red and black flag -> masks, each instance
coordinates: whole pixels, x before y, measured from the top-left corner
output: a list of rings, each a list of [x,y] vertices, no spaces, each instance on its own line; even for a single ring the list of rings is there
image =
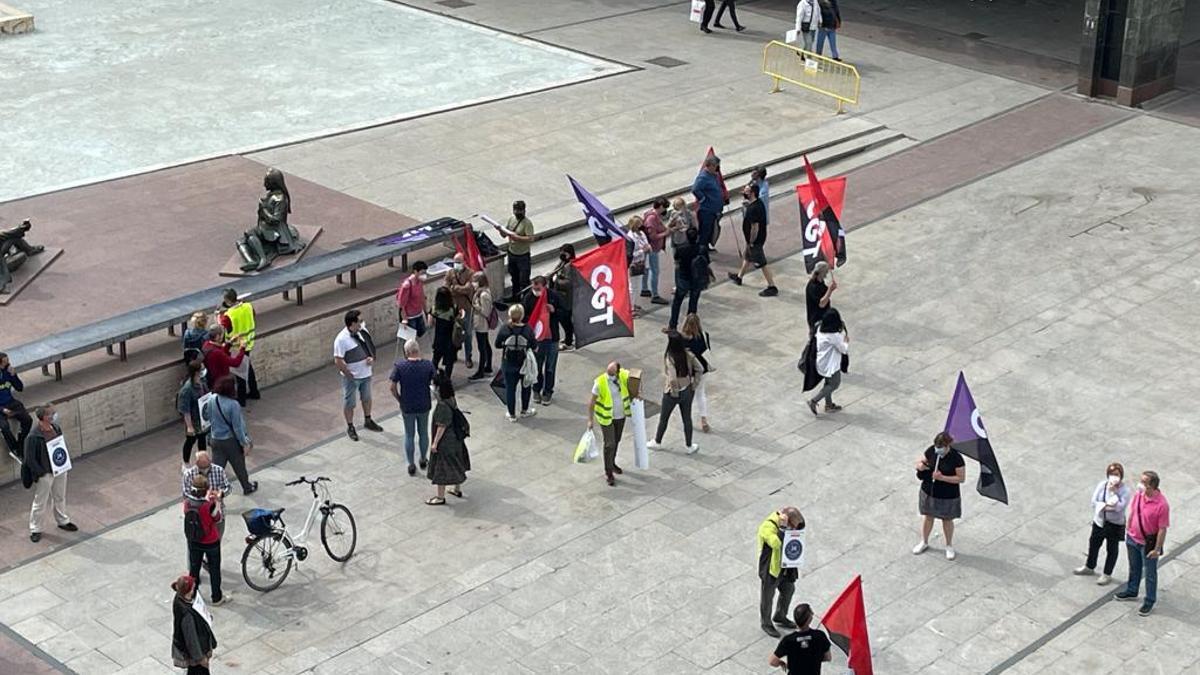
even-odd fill
[[[607,339],[633,336],[634,332],[625,244],[624,239],[616,239],[572,260],[569,271],[573,279],[572,316],[577,347]]]
[[[484,270],[484,259],[479,249],[472,226],[468,224],[464,229],[462,239],[457,236],[453,237],[456,252],[462,255],[465,265],[474,272],[479,272]]]
[[[803,242],[803,253],[806,271],[811,272],[819,260],[824,260],[832,267],[843,266],[846,260],[845,233],[840,224],[840,217],[844,201],[846,177],[839,177],[820,182],[805,156],[805,165],[809,183],[796,186],[800,206]]]
[[[725,204],[729,204],[729,192],[722,172],[719,168],[717,174],[717,179],[721,189],[722,194],[722,198]],[[716,156],[714,149],[711,145],[708,149],[704,160],[706,162]],[[704,162],[703,161],[701,165],[701,171],[704,167]]]
[[[537,298],[532,309],[531,314],[527,322],[534,334],[535,340],[539,342],[545,340],[550,339],[551,335],[550,315],[549,311],[548,300],[550,294],[549,289],[545,289]]]
[[[828,633],[831,641],[847,654],[849,667],[855,675],[873,675],[873,670],[861,581],[861,576],[857,576],[828,609],[821,621]]]
[[[964,374],[960,371],[954,395],[951,403],[945,428],[952,438],[951,447],[962,454],[975,460],[980,463],[980,474],[977,484],[977,492],[981,495],[1008,504],[1007,490],[995,455],[992,448],[980,414],[967,385]]]

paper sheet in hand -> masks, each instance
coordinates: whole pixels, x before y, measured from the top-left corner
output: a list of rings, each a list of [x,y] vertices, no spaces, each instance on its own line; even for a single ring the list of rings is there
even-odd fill
[[[402,323],[398,325],[396,336],[401,345],[411,339],[417,339],[417,333],[416,329],[408,325]]]
[[[207,623],[210,631],[213,629],[213,618],[198,589],[194,596],[193,607]]]
[[[58,476],[69,471],[72,467],[70,456],[66,446],[65,437],[61,435],[56,438],[47,442],[47,453],[50,460],[53,476]]]
[[[207,431],[211,428],[212,412],[212,402],[216,399],[216,394],[209,392],[202,396],[198,400],[198,404],[200,420],[200,427],[197,432]]]
[[[785,35],[785,42],[789,44],[793,44],[797,41],[799,34],[798,30],[793,29],[787,31]]]
[[[646,423],[644,401],[636,397],[631,403],[631,417],[630,421],[633,431],[635,458],[635,465],[638,469],[645,470],[649,468],[647,437],[646,432]]]
[[[782,566],[786,568],[801,568],[804,564],[806,549],[806,541],[805,536],[806,530],[786,530],[784,534],[782,554]]]
[[[249,380],[249,370],[251,362],[251,357],[249,353],[246,353],[243,358],[240,365],[230,369],[230,373],[243,380]]]

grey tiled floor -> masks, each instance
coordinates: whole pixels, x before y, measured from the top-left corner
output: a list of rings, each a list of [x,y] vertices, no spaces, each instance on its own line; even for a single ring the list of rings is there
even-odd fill
[[[785,293],[770,302],[726,283],[707,292],[701,304],[719,368],[709,382],[714,433],[700,436],[701,453],[686,457],[676,420],[647,472],[629,469],[617,488],[604,486],[597,465],[571,465],[567,456],[582,427],[587,381],[614,354],[654,371],[662,349],[661,312],[641,321],[637,337],[562,356],[556,402],[530,421],[507,425],[492,394],[475,385],[460,395],[474,427],[468,499],[440,509],[421,505],[430,487],[405,475],[397,423],[357,444],[338,438],[259,474],[264,486],[254,503],[301,509],[304,496],[280,483],[296,474],[321,472],[337,479],[335,492],[358,516],[361,548],[349,564],[338,567],[317,551],[278,591],[263,596],[242,587],[236,571],[241,523],[231,523],[223,568],[236,600],[216,613],[220,672],[754,673],[763,671],[771,642],[757,630],[754,530],[770,509],[793,502],[810,522],[810,559],[795,598],[823,609],[855,574],[863,575],[877,673],[983,673],[1054,628],[1107,591],[1068,574],[1081,558],[1089,520],[1087,496],[1109,460],[1160,471],[1175,514],[1170,539],[1176,546],[1197,535],[1198,465],[1189,443],[1197,424],[1185,403],[1193,398],[1200,240],[1188,221],[1199,175],[1186,150],[1200,142],[1200,130],[1141,116],[851,233],[852,262],[841,274],[837,301],[851,328],[854,367],[838,396],[846,411],[815,420],[799,402],[794,361],[800,347],[802,265],[793,257],[775,263]],[[169,581],[182,567],[183,546],[176,505],[0,576],[0,621],[79,672],[169,672]],[[1149,660],[1159,672],[1186,672],[1197,668],[1197,550],[1163,566],[1159,607],[1152,618],[1138,618],[1129,604],[1105,604],[1018,664],[1013,672],[1111,672]],[[1007,478],[1012,505],[989,504],[968,489],[953,564],[941,558],[939,539],[925,556],[912,556],[916,486],[910,463],[942,423],[957,371],[966,371]],[[1123,170],[1098,180],[1092,168],[1120,156]],[[235,513],[249,503],[238,496],[229,507]]]

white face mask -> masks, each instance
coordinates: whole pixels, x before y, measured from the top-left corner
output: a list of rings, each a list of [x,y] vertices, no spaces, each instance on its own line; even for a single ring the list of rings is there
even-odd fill
[[[943,447],[935,446],[934,451],[935,449],[935,454],[939,457],[944,457],[948,453],[949,449],[948,447]]]
[[[55,411],[51,417],[51,422],[55,425],[59,425],[60,421],[60,416],[59,412]]]
[[[454,270],[457,272],[461,272],[464,268],[465,267],[464,263],[458,262],[457,261],[454,265]]]
[[[1136,490],[1139,492],[1145,492],[1145,485],[1141,483],[1140,483],[1136,486]]]
[[[1109,475],[1107,481],[1109,486],[1115,488],[1120,482],[1120,477],[1116,475]]]

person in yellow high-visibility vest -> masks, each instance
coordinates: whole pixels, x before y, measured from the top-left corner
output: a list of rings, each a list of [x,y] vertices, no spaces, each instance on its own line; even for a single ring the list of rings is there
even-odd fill
[[[628,384],[630,374],[628,370],[621,367],[617,360],[609,363],[605,372],[598,375],[594,381],[588,406],[588,429],[593,429],[596,422],[601,425],[606,482],[611,486],[615,485],[615,474],[622,474],[623,470],[615,462],[618,446],[624,429],[625,421],[631,414],[631,405],[632,397],[629,391]]]
[[[236,342],[240,339],[244,341],[244,349],[248,357],[254,346],[256,335],[255,313],[251,303],[239,300],[237,291],[231,287],[224,291],[220,318],[220,322],[225,328],[230,340]],[[248,366],[246,379],[235,375],[238,402],[244,408],[248,399],[260,400],[260,394],[252,360]]]

